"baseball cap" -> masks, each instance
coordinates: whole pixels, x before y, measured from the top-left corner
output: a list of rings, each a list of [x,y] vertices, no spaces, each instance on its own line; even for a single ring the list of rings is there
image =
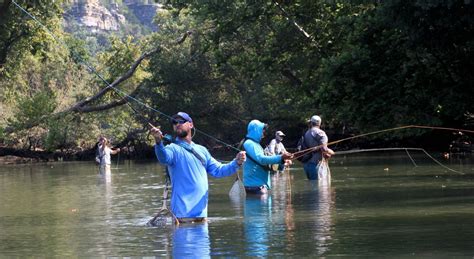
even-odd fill
[[[189,122],[193,122],[192,119],[187,113],[183,112],[179,112],[171,117],[174,119],[181,118]]]
[[[321,118],[319,116],[315,115],[313,115],[310,120],[311,123],[314,123],[320,125],[321,123]]]
[[[285,134],[281,131],[276,131],[275,135],[278,136],[285,136]]]

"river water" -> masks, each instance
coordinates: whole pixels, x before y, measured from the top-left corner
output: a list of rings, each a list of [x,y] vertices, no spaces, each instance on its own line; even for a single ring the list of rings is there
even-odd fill
[[[210,179],[209,221],[204,224],[173,226],[149,227],[145,224],[161,206],[164,183],[163,168],[154,161],[138,162],[122,161],[117,165],[114,161],[111,179],[101,178],[93,162],[74,162],[5,166],[0,166],[0,257],[83,257],[110,256],[203,257],[219,256],[230,257],[255,256],[263,257],[284,256],[324,257],[329,256],[394,257],[406,256],[427,257],[474,257],[474,168],[472,159],[456,159],[440,161],[458,173],[442,167],[423,153],[406,154],[393,152],[386,154],[354,154],[334,157],[330,162],[333,181],[331,186],[318,186],[318,182],[307,181],[301,165],[297,163],[288,171],[273,175],[273,189],[271,195],[264,197],[248,197],[243,200],[230,199],[228,193],[235,178]]]

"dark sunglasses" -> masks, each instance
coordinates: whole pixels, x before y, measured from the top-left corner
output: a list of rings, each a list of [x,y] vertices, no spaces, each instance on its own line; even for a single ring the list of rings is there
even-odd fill
[[[171,121],[173,125],[182,124],[186,123],[188,121],[184,120],[176,119],[172,119]]]

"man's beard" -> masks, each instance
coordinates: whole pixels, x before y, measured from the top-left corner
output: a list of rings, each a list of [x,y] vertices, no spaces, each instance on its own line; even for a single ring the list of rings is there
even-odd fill
[[[177,131],[176,133],[179,138],[184,138],[188,136],[189,132],[187,131],[181,130],[183,131]]]

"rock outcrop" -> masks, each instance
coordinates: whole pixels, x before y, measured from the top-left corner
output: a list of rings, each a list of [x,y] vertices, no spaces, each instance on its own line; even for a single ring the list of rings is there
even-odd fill
[[[127,0],[120,4],[112,2],[107,7],[102,4],[100,0],[71,0],[69,3],[70,7],[65,15],[66,25],[67,27],[69,21],[75,21],[80,26],[84,26],[91,30],[91,32],[110,31],[118,31],[124,25],[133,21],[128,21],[125,15],[125,8],[128,8],[142,26],[148,27],[152,30],[156,30],[156,25],[153,24],[153,18],[160,6],[153,1],[133,0]]]
[[[65,17],[72,18],[77,21],[80,26],[84,26],[89,28],[93,31],[116,31],[120,29],[120,26],[126,22],[125,16],[119,13],[119,10],[116,8],[111,8],[110,10],[106,8],[100,4],[99,0],[78,0],[73,2],[72,7]],[[116,6],[115,4],[110,6]]]

